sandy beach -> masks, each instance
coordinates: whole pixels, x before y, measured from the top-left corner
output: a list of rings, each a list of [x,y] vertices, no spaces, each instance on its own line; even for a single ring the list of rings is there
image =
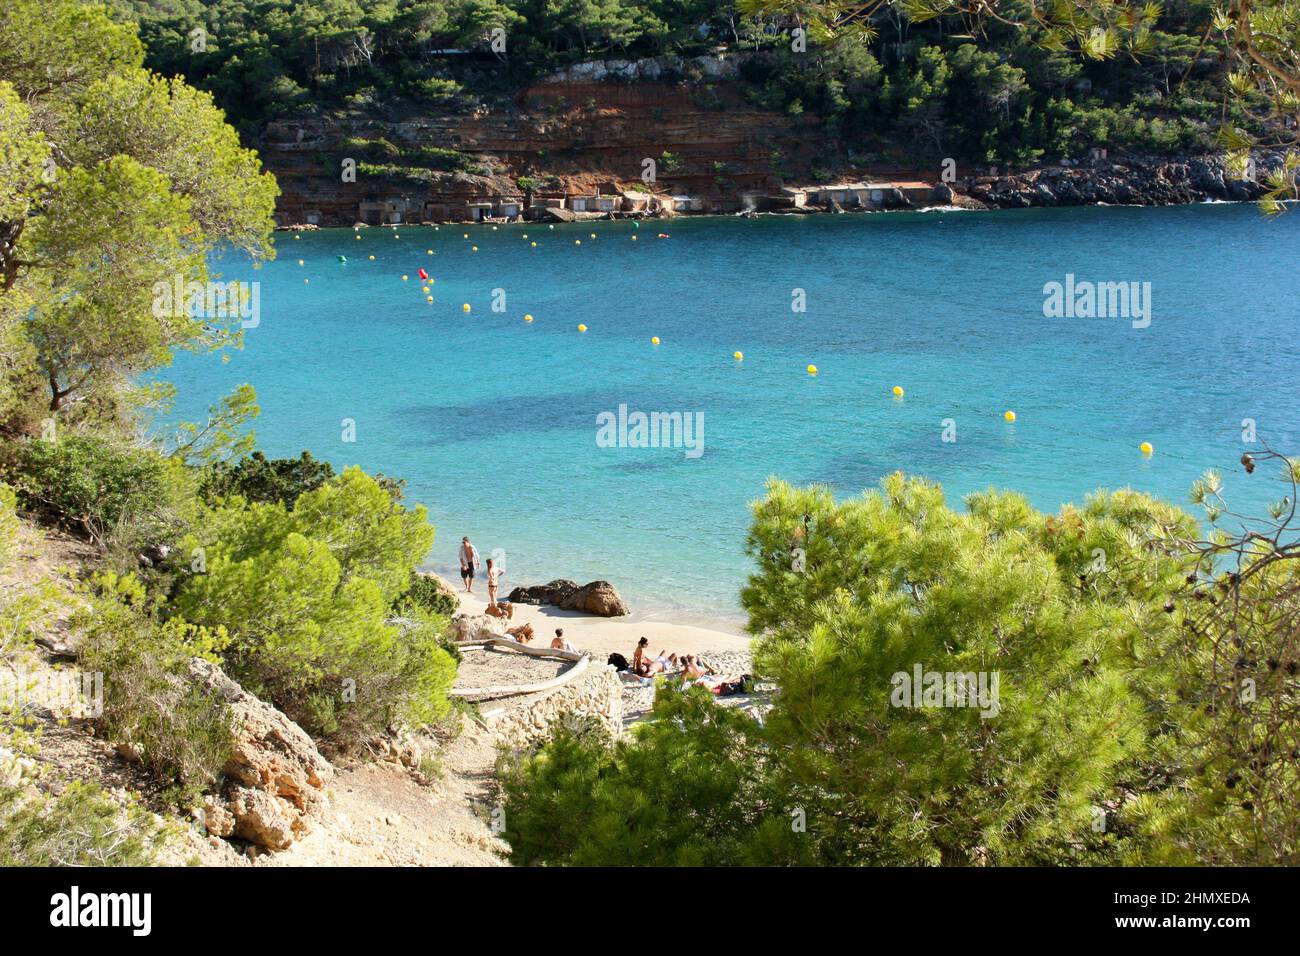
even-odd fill
[[[591,651],[595,658],[602,660],[616,651],[630,659],[640,636],[649,638],[651,652],[707,654],[749,651],[750,637],[737,631],[730,632],[692,625],[677,624],[644,618],[635,614],[618,618],[598,617],[552,607],[516,603],[510,625],[531,624],[535,632],[535,643],[544,646],[553,638],[555,629],[562,627],[566,638],[580,651]],[[455,591],[463,612],[482,615],[487,604],[486,584],[481,575],[476,580],[474,593],[466,594],[459,581],[445,580]]]

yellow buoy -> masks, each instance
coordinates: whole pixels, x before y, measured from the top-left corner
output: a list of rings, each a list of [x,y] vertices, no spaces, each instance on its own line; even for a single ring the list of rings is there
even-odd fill
[[[497,231],[497,226],[493,225],[495,226],[492,226],[492,231]]]
[[[296,234],[292,237],[296,240],[299,240],[300,238],[301,237]]]
[[[807,367],[807,371],[809,375],[816,375],[818,372],[817,366],[810,364]]]
[[[471,247],[471,251],[477,252],[479,248],[475,245]]]
[[[660,338],[656,336],[651,338],[651,343],[656,346],[660,344]]]
[[[533,322],[533,316],[530,314],[525,314],[524,319],[525,323],[529,323]]]
[[[401,278],[403,282],[408,281],[408,275],[404,274],[403,274]]]
[[[578,324],[578,331],[584,333],[587,331],[587,326],[584,324]]]
[[[634,235],[630,237],[632,241],[637,241],[637,237],[638,236]]]
[[[742,351],[735,351],[733,354],[733,358],[737,361],[742,361],[744,357]]]
[[[900,386],[893,386],[892,393],[896,398],[900,398],[904,396],[904,389]]]
[[[471,307],[469,303],[464,303],[462,307],[463,311],[467,313],[471,311]]]
[[[359,241],[360,241],[362,237],[359,233],[355,235],[355,239]]]
[[[395,233],[394,232],[394,237],[395,239],[399,239],[400,237],[401,236]]]
[[[467,239],[469,238],[468,233],[464,233],[463,236],[463,238]]]
[[[428,255],[432,255],[433,254],[433,250],[431,249],[426,250],[426,252]]]
[[[304,279],[304,283],[307,284],[309,283],[309,279],[305,278]]]
[[[575,240],[575,245],[581,245],[581,240]]]
[[[427,295],[427,302],[432,303],[433,303],[434,299],[430,294],[428,297]]]
[[[299,258],[298,263],[299,267],[304,265],[304,260],[300,259]]]
[[[590,236],[590,238],[594,239],[597,237],[595,233],[591,233]]]
[[[534,241],[530,243],[530,246],[534,248],[537,246],[537,243]]]
[[[375,259],[375,255],[371,255],[367,258],[372,261]]]
[[[523,234],[522,237],[524,240],[528,239],[528,234]]]
[[[431,291],[430,290],[428,286],[423,286],[422,288],[422,292],[426,294],[427,294]]]
[[[1004,412],[1004,419],[1008,422],[1016,422],[1016,414],[1013,410],[1008,410]]]
[[[1152,444],[1144,441],[1140,444],[1140,449],[1143,455],[1148,457],[1152,455],[1154,450]]]

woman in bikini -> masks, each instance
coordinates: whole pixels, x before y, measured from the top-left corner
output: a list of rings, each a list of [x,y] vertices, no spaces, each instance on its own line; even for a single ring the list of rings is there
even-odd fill
[[[494,606],[497,602],[497,595],[498,585],[501,575],[501,571],[499,567],[495,566],[493,558],[487,558],[487,581],[489,604]]]

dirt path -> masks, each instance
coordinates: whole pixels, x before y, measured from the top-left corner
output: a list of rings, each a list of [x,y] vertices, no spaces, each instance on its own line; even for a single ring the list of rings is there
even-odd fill
[[[431,786],[421,786],[399,765],[388,762],[343,765],[329,787],[329,804],[311,832],[287,851],[258,858],[258,865],[299,866],[507,866],[506,845],[492,835],[489,824],[492,808],[491,786],[496,750],[488,734],[468,720],[462,733],[441,751],[442,776]]]

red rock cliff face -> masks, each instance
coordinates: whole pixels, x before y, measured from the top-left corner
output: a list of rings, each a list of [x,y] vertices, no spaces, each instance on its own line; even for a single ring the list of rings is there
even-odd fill
[[[657,162],[655,191],[737,200],[745,190],[767,191],[780,187],[783,178],[805,178],[812,163],[827,150],[821,121],[811,116],[793,117],[754,108],[727,83],[705,86],[646,81],[552,80],[523,91],[511,106],[459,114],[431,112],[379,117],[358,112],[276,122],[269,125],[261,153],[267,166],[278,177],[283,192],[277,216],[281,224],[305,222],[314,216],[321,225],[349,225],[358,220],[361,202],[400,197],[426,212],[429,204],[455,206],[492,197],[520,196],[515,177],[526,174],[547,183],[540,194],[593,193],[599,185],[640,181],[646,158]],[[425,181],[359,172],[355,184],[341,181],[341,162],[356,150],[348,141],[382,137],[403,150],[430,147],[463,151],[478,170],[428,173]],[[420,164],[402,159],[390,161],[412,167]],[[427,218],[411,212],[405,219]]]

